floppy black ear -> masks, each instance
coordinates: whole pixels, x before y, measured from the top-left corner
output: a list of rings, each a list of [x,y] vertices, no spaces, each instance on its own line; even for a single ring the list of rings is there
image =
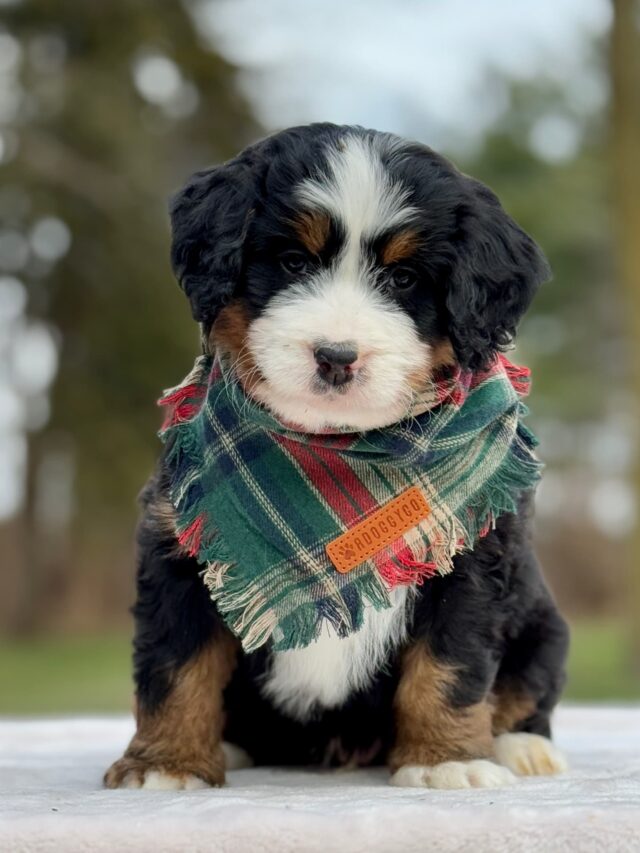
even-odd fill
[[[529,305],[538,286],[550,277],[550,267],[540,248],[504,211],[495,195],[480,182],[463,177],[469,196],[458,208],[457,255],[449,282],[446,303],[449,315],[449,335],[459,361],[464,367],[478,368],[487,364],[497,352],[507,347],[514,337],[518,323]]]
[[[249,149],[237,158],[221,166],[195,173],[180,192],[174,195],[170,202],[172,233],[171,260],[176,277],[190,302],[194,319],[210,327],[220,309],[231,299],[241,280],[244,242],[257,192],[263,162],[254,150]]]

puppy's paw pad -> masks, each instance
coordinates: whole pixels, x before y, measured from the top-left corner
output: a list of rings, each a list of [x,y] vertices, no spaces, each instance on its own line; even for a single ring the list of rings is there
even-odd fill
[[[142,782],[138,787],[148,790],[195,790],[210,787],[205,781],[194,775],[189,773],[181,774],[172,774],[166,771],[160,770],[147,770],[144,774]]]
[[[400,768],[391,778],[390,784],[401,787],[424,787],[438,789],[484,788],[496,788],[513,784],[516,780],[510,770],[493,762],[479,759],[466,762],[451,761],[432,766],[406,765]]]
[[[567,762],[561,751],[556,748],[548,738],[539,735],[527,733],[506,733],[494,738],[494,753],[497,761],[518,775],[552,775],[564,772],[569,768]]]

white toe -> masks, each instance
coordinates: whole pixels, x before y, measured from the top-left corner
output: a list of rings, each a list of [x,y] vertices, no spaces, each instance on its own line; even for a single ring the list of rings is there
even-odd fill
[[[196,790],[208,788],[211,786],[209,784],[199,777],[191,774],[188,774],[184,780],[183,789],[186,790]]]
[[[390,781],[392,785],[403,787],[425,787],[437,789],[482,788],[495,788],[513,784],[516,780],[510,770],[491,761],[479,759],[465,762],[451,761],[432,766],[412,765],[403,766],[392,776]]]
[[[129,789],[139,789],[141,786],[141,782],[138,775],[132,772],[128,772],[124,777],[121,782],[119,786],[120,788]]]
[[[494,753],[497,761],[519,775],[551,775],[564,772],[568,769],[567,761],[561,751],[556,748],[548,738],[539,735],[527,733],[506,733],[494,738]]]
[[[141,787],[147,790],[193,790],[208,787],[207,783],[195,775],[188,774],[177,776],[158,770],[151,770],[146,772],[142,784],[134,787]]]

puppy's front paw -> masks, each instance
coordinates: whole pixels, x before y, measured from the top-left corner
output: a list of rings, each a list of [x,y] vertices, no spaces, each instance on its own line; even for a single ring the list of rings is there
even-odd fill
[[[539,735],[527,733],[506,733],[494,738],[494,753],[497,761],[519,775],[552,775],[564,772],[568,769],[567,761],[564,756],[552,743],[548,738]]]
[[[390,784],[401,787],[424,787],[438,789],[482,788],[495,788],[513,784],[516,780],[510,770],[491,761],[479,759],[464,762],[460,761],[444,762],[433,766],[411,765],[406,765],[398,769],[390,779]]]
[[[224,784],[224,776],[219,774],[212,775],[208,773],[206,779],[186,770],[182,771],[149,765],[141,761],[125,756],[113,764],[106,773],[104,777],[104,783],[105,787],[114,789],[119,788],[157,790],[194,790],[214,786],[218,786]]]

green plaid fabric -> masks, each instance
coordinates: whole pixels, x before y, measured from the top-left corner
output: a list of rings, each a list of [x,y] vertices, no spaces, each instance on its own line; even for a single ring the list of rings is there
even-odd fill
[[[515,511],[519,494],[534,487],[542,469],[534,454],[535,438],[520,420],[527,411],[519,398],[528,392],[529,373],[499,356],[487,371],[473,372],[452,368],[443,372],[415,402],[406,420],[390,427],[363,433],[306,434],[280,422],[246,396],[236,379],[211,355],[200,356],[184,382],[161,398],[167,414],[162,430],[181,545],[203,564],[203,578],[221,615],[248,652],[270,641],[276,650],[307,646],[328,622],[340,637],[359,630],[367,605],[379,609],[390,606],[389,592],[396,584],[417,585],[434,575],[452,571],[454,554],[471,548],[502,513]],[[419,486],[431,508],[430,516],[347,574],[338,573],[326,555],[326,545],[412,486]]]

